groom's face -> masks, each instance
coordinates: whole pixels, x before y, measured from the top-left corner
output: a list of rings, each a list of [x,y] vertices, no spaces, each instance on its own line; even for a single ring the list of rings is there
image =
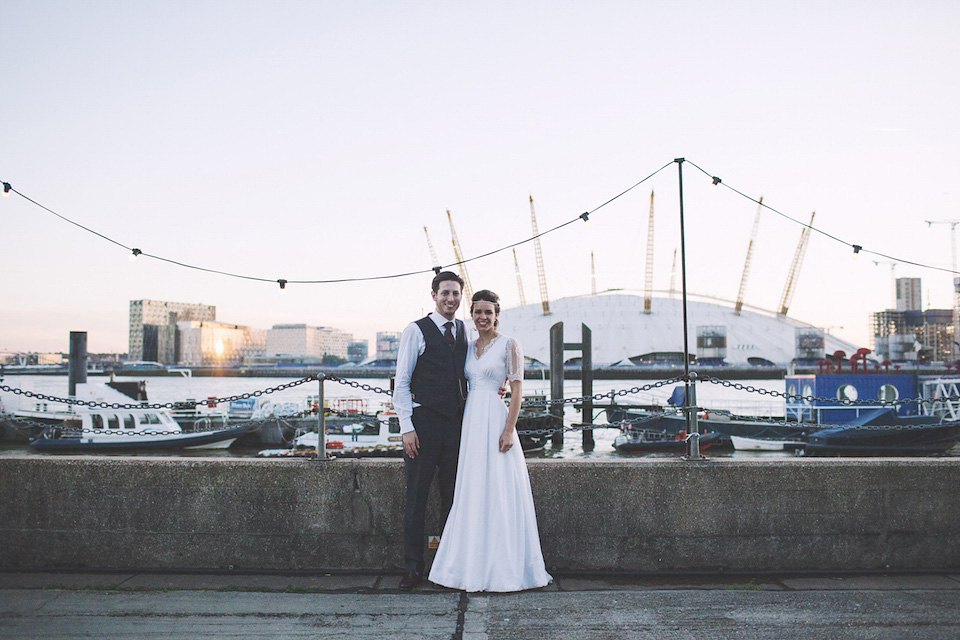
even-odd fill
[[[461,301],[461,286],[457,281],[447,280],[440,283],[437,292],[432,292],[432,296],[436,304],[436,308],[438,313],[449,320],[454,318]]]

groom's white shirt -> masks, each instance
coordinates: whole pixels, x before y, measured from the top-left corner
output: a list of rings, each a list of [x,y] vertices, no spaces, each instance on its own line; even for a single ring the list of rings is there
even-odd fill
[[[413,409],[421,405],[413,401],[410,388],[411,378],[419,357],[424,352],[426,344],[421,329],[415,322],[411,322],[403,331],[398,349],[398,354],[394,384],[393,404],[398,416],[401,435],[415,430],[412,421]],[[444,324],[449,321],[436,311],[432,311],[427,315],[437,326],[442,334],[445,330]],[[454,319],[453,331],[454,337],[457,337],[457,324]]]

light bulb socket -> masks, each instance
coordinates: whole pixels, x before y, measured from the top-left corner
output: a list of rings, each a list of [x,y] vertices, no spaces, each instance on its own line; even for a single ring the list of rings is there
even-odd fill
[[[137,248],[133,248],[132,251],[132,256],[134,259],[141,255],[142,254],[141,250]]]
[[[287,280],[285,279],[278,279],[277,281],[281,290],[285,290],[287,282]]]
[[[2,184],[3,188],[3,194],[5,197],[9,196],[9,192],[13,189],[12,188],[11,184],[7,182],[3,182]]]
[[[856,256],[861,251],[862,247],[863,246],[856,244],[852,244],[853,252]]]

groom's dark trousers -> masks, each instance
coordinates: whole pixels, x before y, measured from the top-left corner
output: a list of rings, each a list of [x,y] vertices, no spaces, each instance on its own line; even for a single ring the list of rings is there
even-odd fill
[[[412,419],[420,445],[419,454],[413,459],[404,454],[407,492],[404,519],[404,543],[405,569],[409,571],[424,571],[424,521],[430,487],[436,472],[438,476],[440,503],[440,520],[438,534],[442,532],[453,501],[461,433],[462,410],[454,417],[446,416],[426,406],[414,407]]]

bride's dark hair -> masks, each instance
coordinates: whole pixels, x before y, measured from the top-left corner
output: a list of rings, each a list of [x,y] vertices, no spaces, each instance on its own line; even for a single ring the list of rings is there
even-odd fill
[[[478,291],[473,294],[471,302],[471,314],[473,311],[474,305],[473,303],[480,301],[485,301],[493,303],[495,308],[496,313],[500,313],[499,297],[497,294],[489,290],[484,289]]]
[[[479,301],[486,301],[494,304],[495,313],[499,315],[500,311],[499,296],[495,293],[489,290],[484,289],[478,291],[473,294],[471,301],[470,313],[473,314],[475,303]],[[497,319],[494,324],[495,328],[499,324],[499,320]]]

